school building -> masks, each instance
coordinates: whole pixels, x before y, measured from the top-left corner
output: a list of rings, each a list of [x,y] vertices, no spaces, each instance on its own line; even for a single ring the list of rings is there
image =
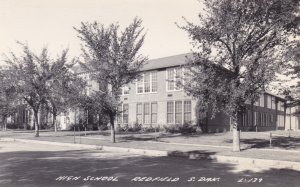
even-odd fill
[[[144,66],[141,71],[141,78],[138,80],[124,87],[121,92],[121,98],[122,104],[119,109],[123,112],[116,118],[116,123],[122,126],[127,125],[131,126],[135,124],[140,124],[144,127],[150,127],[189,123],[198,124],[197,100],[186,94],[182,88],[176,85],[176,80],[180,75],[184,76],[184,70],[182,66],[186,64],[186,56],[190,54],[181,54],[157,59],[149,60]],[[241,116],[241,122],[240,129],[248,131],[253,130],[263,131],[268,130],[284,129],[299,130],[299,117],[293,116],[293,112],[299,110],[299,106],[286,108],[286,99],[267,92],[260,96],[260,99],[256,101],[253,105],[248,104],[245,110]],[[230,130],[231,119],[221,111],[212,119],[207,120],[208,131],[213,132],[220,132]],[[86,79],[88,82],[87,95],[99,86],[94,82],[90,80],[88,72],[82,72],[79,67],[74,71]],[[65,117],[72,120],[74,117],[74,112]],[[62,126],[67,127],[68,125],[64,123],[64,115],[61,118]]]
[[[166,126],[168,125],[190,123],[195,124],[199,124],[199,113],[197,109],[197,100],[186,94],[182,88],[175,84],[179,75],[185,76],[183,67],[186,63],[186,54],[172,56],[150,60],[146,63],[141,71],[141,78],[126,86],[122,90],[121,97],[122,105],[120,106],[121,114],[117,116],[116,123],[121,126],[140,124],[144,127]],[[248,104],[240,116],[241,122],[239,129],[249,131],[284,130],[300,130],[299,117],[292,114],[300,110],[299,106],[287,107],[287,100],[282,97],[266,92],[252,105]],[[79,117],[85,115],[89,116],[89,123],[92,125],[94,116],[83,111],[70,109],[66,112],[59,115],[56,119],[61,130],[69,129],[72,125],[81,123]],[[229,131],[231,127],[231,119],[220,111],[212,120],[209,116],[206,122],[209,132],[218,132]],[[9,121],[18,125],[26,124],[33,127],[33,112],[24,104],[20,105],[19,110]],[[88,95],[94,90],[99,89],[99,84],[92,80],[89,73],[84,71],[79,66],[72,70],[87,81],[87,86],[85,90]],[[45,123],[51,123],[51,115],[47,113],[44,118]]]

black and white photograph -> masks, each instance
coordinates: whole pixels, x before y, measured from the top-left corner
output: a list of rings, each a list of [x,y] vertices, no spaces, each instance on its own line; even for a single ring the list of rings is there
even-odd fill
[[[225,187],[245,186],[254,187],[300,187],[300,0],[102,0],[0,0],[0,187],[7,187],[155,187],[196,187],[200,186]]]

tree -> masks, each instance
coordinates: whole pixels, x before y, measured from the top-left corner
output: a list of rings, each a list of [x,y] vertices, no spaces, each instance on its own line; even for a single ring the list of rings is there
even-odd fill
[[[47,98],[49,105],[50,110],[53,116],[52,126],[53,126],[55,131],[56,133],[58,128],[57,126],[56,119],[57,115],[71,108],[74,108],[79,103],[77,103],[82,94],[83,89],[85,88],[86,84],[83,80],[69,70],[75,64],[73,63],[72,63],[68,65],[61,65],[62,68],[55,73],[57,73],[52,79],[49,85],[49,90]],[[65,63],[67,59],[65,59],[56,63]],[[63,56],[64,59],[67,56]]]
[[[147,59],[147,58],[139,54],[138,53],[144,42],[144,37],[141,19],[135,18],[132,23],[121,32],[118,24],[112,24],[106,28],[101,24],[97,22],[91,23],[81,23],[81,28],[73,28],[78,32],[78,36],[82,41],[84,45],[82,49],[85,63],[82,63],[86,70],[92,73],[92,79],[96,80],[100,85],[100,91],[95,93],[100,98],[103,105],[103,109],[110,119],[112,142],[115,142],[115,133],[114,124],[115,118],[118,113],[118,107],[121,103],[120,99],[119,90],[125,85],[131,82],[137,78],[140,69]]]
[[[40,111],[42,106],[49,106],[49,101],[51,101],[53,90],[51,86],[53,81],[59,79],[60,81],[62,77],[66,76],[66,71],[71,66],[67,62],[67,58],[66,58],[68,50],[64,50],[60,56],[56,59],[51,59],[48,53],[48,48],[43,48],[39,56],[31,51],[26,44],[19,43],[23,50],[23,54],[19,57],[14,53],[12,52],[10,57],[7,57],[6,61],[9,66],[9,70],[12,71],[13,75],[11,82],[16,89],[17,94],[19,99],[24,99],[33,111],[34,115],[35,129],[35,136],[38,137],[39,135],[39,129],[40,127],[38,115]]]
[[[300,41],[294,41],[294,43],[293,44],[289,46],[288,54],[286,59],[287,63],[282,69],[281,73],[286,76],[287,76],[287,80],[281,80],[279,79],[277,83],[279,84],[279,93],[285,95],[292,100],[291,104],[294,105],[299,105],[300,103]]]
[[[299,0],[204,0],[205,10],[199,16],[199,26],[185,20],[186,25],[179,27],[187,32],[192,40],[197,52],[194,52],[194,57],[190,61],[191,73],[193,77],[190,83],[185,85],[185,90],[190,94],[206,103],[205,106],[211,106],[213,115],[219,111],[223,111],[230,116],[233,122],[233,151],[240,151],[238,130],[239,116],[247,103],[253,103],[257,99],[259,94],[266,90],[268,85],[275,77],[275,73],[284,62],[284,58],[287,53],[287,48],[291,43],[290,36],[296,36],[299,32]]]
[[[6,129],[7,123],[7,118],[12,115],[16,112],[16,104],[17,96],[15,87],[10,83],[10,79],[12,75],[11,72],[5,69],[1,69],[0,72],[0,87],[1,85],[0,94],[0,113],[2,120],[3,124],[2,128],[5,132]]]

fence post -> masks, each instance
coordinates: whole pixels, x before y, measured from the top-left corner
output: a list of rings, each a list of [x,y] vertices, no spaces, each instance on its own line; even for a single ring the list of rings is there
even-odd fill
[[[270,131],[270,147],[272,147],[272,133]]]

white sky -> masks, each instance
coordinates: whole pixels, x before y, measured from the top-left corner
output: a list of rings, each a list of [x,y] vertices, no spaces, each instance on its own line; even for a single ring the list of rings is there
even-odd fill
[[[151,59],[189,52],[191,48],[190,41],[186,32],[176,27],[175,22],[183,23],[182,16],[186,17],[190,21],[197,22],[197,16],[202,8],[200,4],[197,0],[116,0],[0,0],[0,22],[1,26],[0,33],[0,60],[4,60],[3,53],[7,54],[10,51],[18,52],[19,48],[15,41],[28,42],[29,46],[36,52],[40,52],[41,48],[47,45],[53,57],[64,48],[70,48],[69,55],[71,57],[80,55],[80,40],[76,37],[77,34],[73,27],[79,27],[81,21],[98,21],[106,25],[117,22],[124,28],[137,16],[143,19],[143,25],[147,33],[145,43],[142,49],[141,53],[147,56]]]

